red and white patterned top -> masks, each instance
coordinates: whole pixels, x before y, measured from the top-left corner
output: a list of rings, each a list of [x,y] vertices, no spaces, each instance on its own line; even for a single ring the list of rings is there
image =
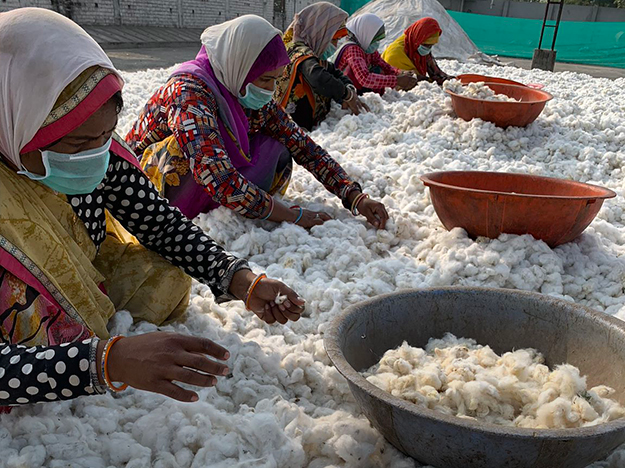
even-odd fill
[[[397,75],[401,72],[384,61],[379,52],[375,52],[371,54],[366,54],[362,48],[355,44],[345,46],[339,61],[336,65],[344,72],[349,66],[348,75],[353,82],[357,89],[366,88],[373,90],[382,90],[386,88],[394,88],[397,84]],[[379,67],[382,73],[374,73],[370,70],[375,67]]]

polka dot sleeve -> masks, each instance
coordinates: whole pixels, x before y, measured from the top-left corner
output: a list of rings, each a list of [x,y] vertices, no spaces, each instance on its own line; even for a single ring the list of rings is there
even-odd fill
[[[231,297],[228,292],[232,278],[237,271],[249,267],[246,261],[228,253],[181,213],[177,208],[170,206],[167,200],[163,199],[148,178],[137,168],[112,152],[110,165],[102,190],[105,206],[118,221],[146,247],[158,253],[173,264],[183,269],[186,273],[209,286],[217,297]]]
[[[93,394],[99,392],[93,384],[92,379],[94,375],[90,370],[91,339],[76,343],[66,343],[55,346],[38,346],[30,347],[0,343],[0,406],[11,406],[32,403],[71,399],[80,396]]]

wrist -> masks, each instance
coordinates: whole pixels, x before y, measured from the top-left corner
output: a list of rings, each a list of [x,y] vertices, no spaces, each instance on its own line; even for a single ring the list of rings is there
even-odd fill
[[[351,207],[354,201],[362,192],[360,189],[354,189],[349,192],[347,196],[347,202],[349,206],[350,207]]]
[[[104,349],[106,342],[105,340],[99,340],[96,351],[96,357],[95,362],[97,370],[97,375],[100,386],[105,387],[106,383],[103,375],[102,374],[102,369],[99,363],[101,362]]]
[[[246,294],[250,286],[256,277],[256,275],[249,269],[241,269],[235,273],[230,284],[229,293],[233,296],[240,300],[245,300]]]

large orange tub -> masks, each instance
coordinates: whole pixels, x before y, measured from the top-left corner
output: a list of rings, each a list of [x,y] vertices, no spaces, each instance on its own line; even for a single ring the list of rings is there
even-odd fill
[[[541,90],[535,89],[522,85],[495,83],[484,83],[497,94],[504,94],[521,102],[514,102],[492,101],[477,99],[454,93],[448,90],[445,91],[451,96],[453,109],[460,118],[467,121],[477,118],[491,122],[500,127],[516,126],[523,127],[533,122],[540,114],[548,101],[554,98],[551,94]]]
[[[420,178],[430,189],[430,196],[437,215],[448,230],[460,226],[472,237],[483,236],[496,239],[501,233],[518,234],[529,234],[553,247],[571,241],[581,234],[594,218],[605,200],[617,196],[612,190],[597,186],[568,180],[512,173],[465,171],[451,171],[425,174]]]
[[[527,86],[522,83],[507,79],[476,74],[462,74],[464,75],[459,75],[455,78],[463,84],[467,84],[477,82],[483,82],[503,84],[509,84],[521,86]]]

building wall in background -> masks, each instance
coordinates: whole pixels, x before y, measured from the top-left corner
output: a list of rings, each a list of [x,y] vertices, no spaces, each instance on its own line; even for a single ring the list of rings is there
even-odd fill
[[[0,0],[0,12],[22,7],[39,7],[57,11],[69,17],[81,25],[120,25],[191,28],[204,28],[246,14],[254,14],[264,17],[278,27],[283,28],[289,24],[295,12],[316,1],[314,0]],[[333,3],[339,4],[341,0],[329,0]]]

